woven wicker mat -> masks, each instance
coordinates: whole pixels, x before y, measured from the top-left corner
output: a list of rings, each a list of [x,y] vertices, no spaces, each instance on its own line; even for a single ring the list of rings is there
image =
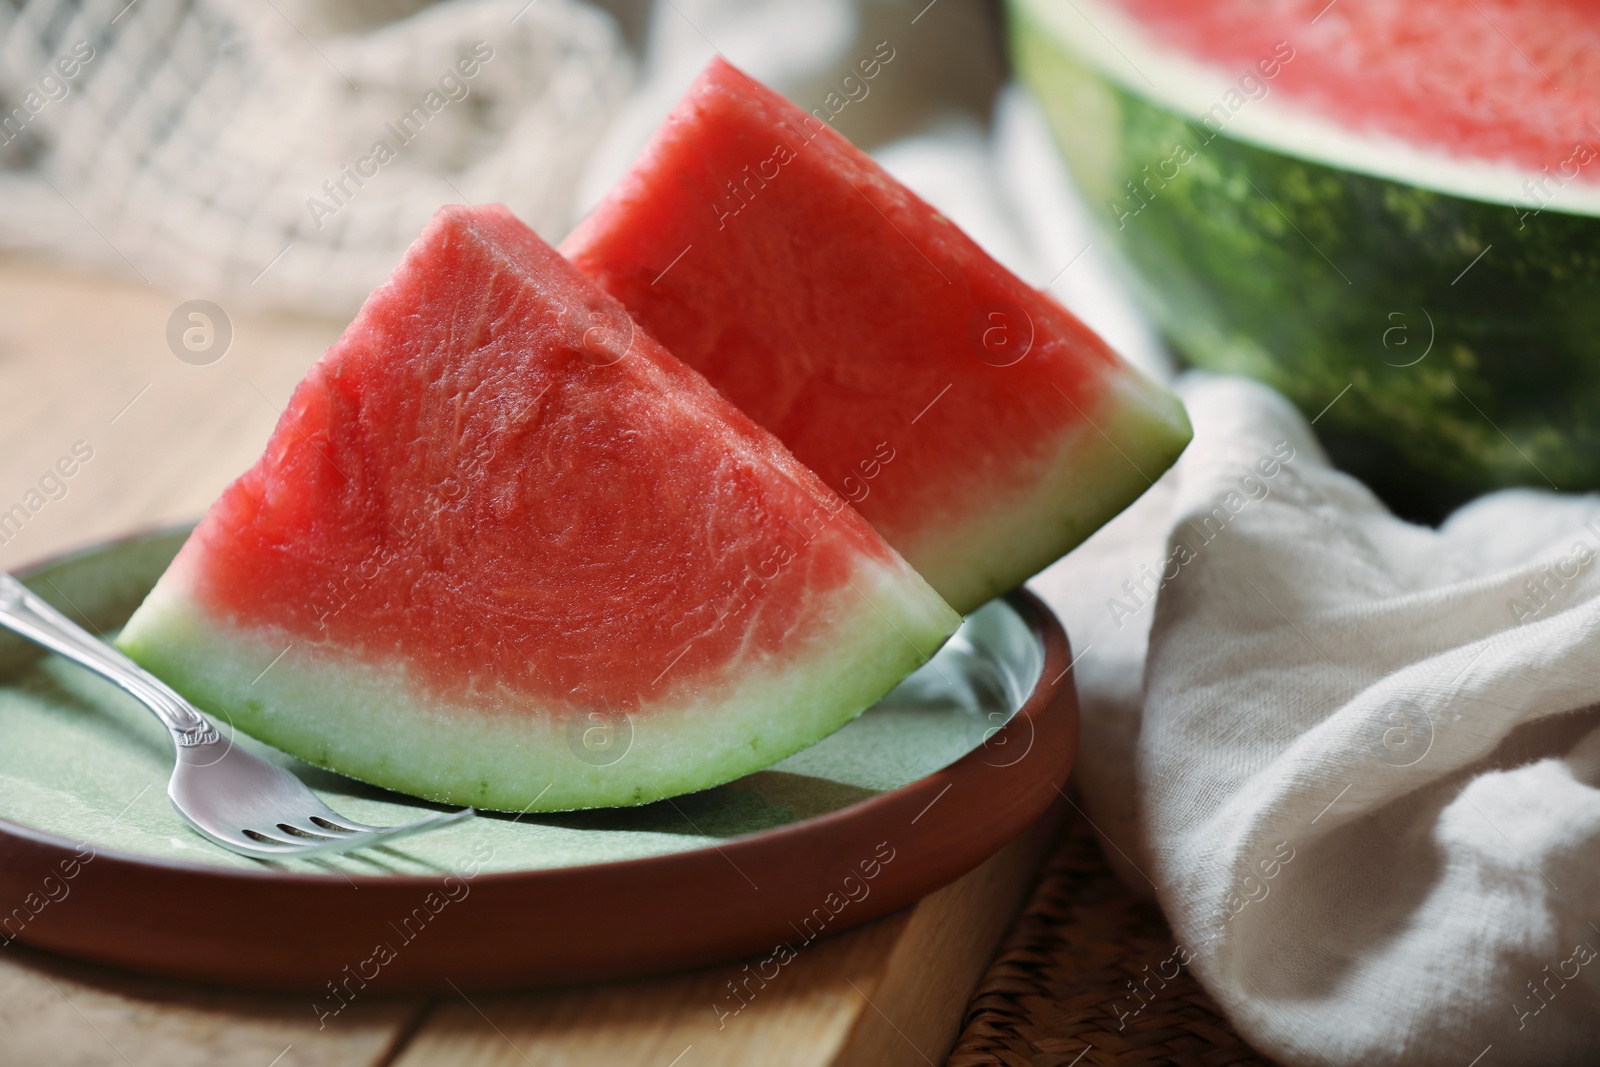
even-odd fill
[[[1055,846],[1036,889],[968,1005],[962,1033],[948,1061],[948,1067],[1002,1064],[1012,1067],[1148,1067],[1171,1064],[1192,1067],[1272,1066],[1240,1039],[1186,969],[1164,982],[1153,974],[1172,972],[1175,943],[1157,905],[1128,893],[1109,868],[1089,827],[1079,817],[1067,825]],[[1137,999],[1129,983],[1137,984],[1144,999]]]

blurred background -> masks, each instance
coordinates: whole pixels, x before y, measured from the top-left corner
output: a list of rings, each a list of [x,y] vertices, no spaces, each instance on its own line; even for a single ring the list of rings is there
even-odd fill
[[[895,56],[884,76],[834,117],[836,128],[869,150],[947,120],[987,127],[1004,74],[998,5],[970,0],[944,0],[926,9],[889,0],[732,3],[713,0],[488,0],[230,3],[153,0],[76,3],[59,0],[3,8],[0,100],[8,113],[54,74],[58,88],[0,151],[5,175],[0,237],[10,248],[27,248],[133,280],[207,293],[241,307],[274,307],[346,317],[391,270],[400,252],[442,202],[504,201],[549,240],[556,241],[620,173],[699,68],[716,51],[798,101],[820,103],[881,40]],[[75,47],[92,54],[69,80],[52,66]]]

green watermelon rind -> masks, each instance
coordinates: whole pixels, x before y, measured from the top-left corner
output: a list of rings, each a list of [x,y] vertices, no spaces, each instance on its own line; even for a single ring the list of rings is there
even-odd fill
[[[940,593],[959,610],[970,610],[1012,589],[1058,560],[1138,499],[1176,460],[1192,438],[1192,428],[1181,400],[1126,365],[1107,372],[1092,408],[1073,411],[1073,431],[1051,439],[1058,444],[1057,453],[1039,467],[1038,479],[1010,499],[985,509],[968,509],[959,520],[931,524],[930,533],[908,546],[907,555],[923,572],[940,576]],[[974,547],[981,548],[982,567],[973,565]],[[1061,405],[1075,404],[1063,394]]]
[[[1466,197],[1297,156],[1215,131],[1128,88],[1076,54],[1052,27],[1039,0],[1011,0],[1012,53],[1100,227],[1129,266],[1138,298],[1177,349],[1199,367],[1266,380],[1311,416],[1334,458],[1391,497],[1404,497],[1431,513],[1489,488],[1518,485],[1594,488],[1600,480],[1600,319],[1600,218]],[[1141,183],[1182,144],[1194,157],[1145,187],[1154,194],[1135,200],[1126,183]]]
[[[196,606],[181,577],[165,576],[116,641],[120,649],[212,716],[309,763],[376,785],[439,802],[503,811],[555,811],[645,804],[727,782],[771,765],[830,734],[861,714],[935,653],[962,621],[902,560],[880,563],[862,559],[848,585],[808,595],[832,597],[825,609],[832,622],[801,646],[733,664],[737,678],[709,693],[697,685],[666,687],[661,704],[628,716],[628,726],[614,726],[612,747],[595,755],[583,745],[583,732],[598,722],[572,711],[541,716],[522,697],[509,700],[518,710],[496,712],[492,694],[470,705],[430,697],[400,663],[369,663],[340,649],[324,650],[271,628],[237,628]]]

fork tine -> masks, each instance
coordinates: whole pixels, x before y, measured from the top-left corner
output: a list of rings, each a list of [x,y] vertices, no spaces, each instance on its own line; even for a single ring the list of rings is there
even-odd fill
[[[285,819],[277,824],[276,829],[292,836],[295,840],[310,843],[318,843],[326,841],[344,840],[348,836],[344,831],[329,829],[319,824],[314,818],[307,817],[298,819]]]
[[[356,829],[341,825],[336,832],[311,821],[322,816],[317,811],[299,821],[285,820],[267,830],[248,828],[224,832],[190,823],[213,842],[236,852],[259,859],[284,859],[310,855],[339,853],[380,845],[399,838],[463,821],[476,815],[475,809],[468,808],[453,812],[436,813],[422,819],[393,826]],[[281,827],[290,827],[298,832],[292,833]],[[354,822],[340,818],[343,823]]]
[[[274,858],[287,857],[303,851],[303,846],[293,842],[277,840],[265,834],[260,835],[267,840],[255,839],[245,832],[224,833],[213,829],[203,829],[202,834],[214,842],[232,851],[255,858]]]
[[[403,837],[462,821],[475,815],[475,809],[469,808],[454,812],[438,813],[422,819],[394,826],[349,831],[348,836],[330,837],[314,841],[308,838],[301,838],[293,842],[263,849],[275,855],[304,855],[337,853],[375,846]]]
[[[423,828],[446,825],[466,818],[475,813],[475,809],[467,808],[452,812],[434,813],[415,821],[394,826],[377,826],[363,823],[336,813],[319,802],[316,809],[307,818],[318,824],[327,823],[322,832],[340,831],[347,833],[377,833],[386,834],[391,831],[413,827]]]
[[[326,833],[354,834],[380,832],[387,828],[361,823],[330,812],[326,814],[319,812],[308,817],[324,827]]]
[[[476,809],[466,808],[455,812],[437,813],[421,819],[406,823],[364,831],[363,847],[387,842],[403,837],[443,827],[475,817]]]
[[[303,818],[320,826],[323,833],[363,834],[383,831],[387,828],[363,823],[349,818],[333,810],[313,794],[307,798],[311,808]]]
[[[476,816],[476,809],[465,808],[454,812],[441,812],[410,822],[388,827],[380,827],[368,832],[372,834],[374,842],[390,840],[468,820]]]

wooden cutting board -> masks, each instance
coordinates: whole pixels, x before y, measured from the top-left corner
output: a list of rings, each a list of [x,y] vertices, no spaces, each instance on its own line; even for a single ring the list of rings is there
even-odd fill
[[[7,1066],[125,1063],[133,1067],[299,1067],[349,1064],[412,1067],[633,1064],[673,1067],[939,1064],[956,1036],[968,997],[1026,893],[1057,819],[1054,811],[992,860],[908,910],[805,950],[734,1017],[717,1011],[739,964],[629,984],[491,996],[390,999],[354,1004],[322,1030],[306,999],[239,994],[124,975],[61,961],[11,945],[0,950],[0,1048]],[[0,567],[8,568],[131,530],[194,517],[258,455],[293,385],[344,326],[338,321],[247,314],[227,309],[233,336],[225,356],[209,364],[180,361],[167,344],[169,318],[186,298],[138,283],[66,274],[22,258],[0,258],[0,515],[21,503],[27,520],[0,526]],[[87,454],[67,478],[49,477],[62,457]],[[529,916],[529,922],[561,922],[560,916]],[[0,901],[0,913],[21,902]]]

